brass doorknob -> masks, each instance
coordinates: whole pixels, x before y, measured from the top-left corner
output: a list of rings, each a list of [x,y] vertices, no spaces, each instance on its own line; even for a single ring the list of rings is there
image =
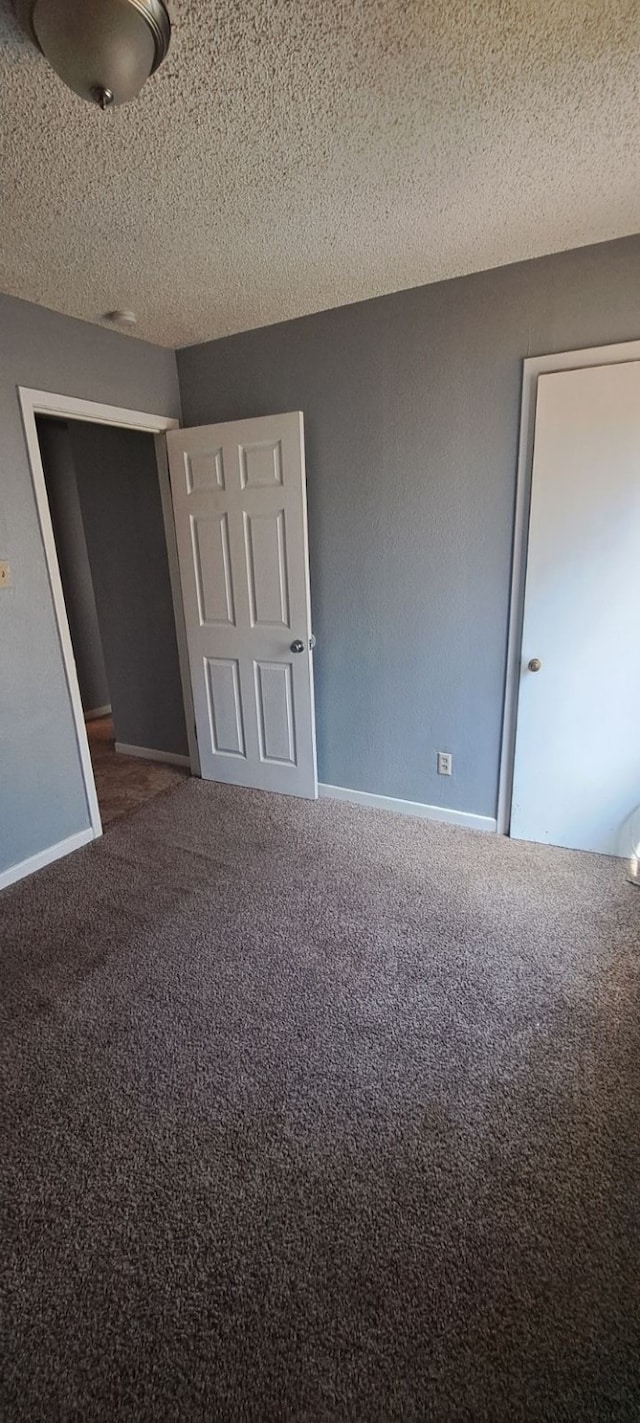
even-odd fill
[[[528,670],[532,672],[537,672],[541,669],[542,663],[539,658],[532,658],[528,663]]]

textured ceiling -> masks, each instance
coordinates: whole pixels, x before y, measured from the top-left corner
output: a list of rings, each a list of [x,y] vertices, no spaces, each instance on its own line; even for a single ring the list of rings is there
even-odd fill
[[[139,335],[166,345],[183,345],[449,276],[634,232],[640,228],[639,0],[214,0],[184,0],[172,7],[173,39],[167,62],[130,105],[103,115],[67,91],[19,28],[9,0],[0,0],[0,121],[3,191],[0,230],[0,289],[91,321],[113,307],[136,309]]]

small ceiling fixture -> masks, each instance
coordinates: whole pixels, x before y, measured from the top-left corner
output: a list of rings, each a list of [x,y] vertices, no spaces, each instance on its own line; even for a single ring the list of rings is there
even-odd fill
[[[137,322],[136,314],[131,310],[126,310],[116,309],[105,313],[101,319],[115,325],[135,326]]]
[[[32,32],[40,49],[61,79],[82,98],[99,105],[103,110],[127,102],[136,96],[145,82],[165,58],[169,45],[171,29],[169,16],[163,0],[80,0],[34,0],[30,15]]]

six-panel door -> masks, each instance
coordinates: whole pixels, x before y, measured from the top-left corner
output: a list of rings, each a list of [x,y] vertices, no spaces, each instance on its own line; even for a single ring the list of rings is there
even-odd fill
[[[302,413],[294,413],[169,432],[167,443],[201,771],[204,778],[314,798],[317,792],[303,430]]]

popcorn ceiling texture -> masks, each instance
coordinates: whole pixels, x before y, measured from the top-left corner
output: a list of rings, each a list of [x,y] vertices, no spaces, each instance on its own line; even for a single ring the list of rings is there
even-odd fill
[[[640,11],[636,0],[328,0],[180,0],[168,60],[132,104],[104,115],[70,94],[20,29],[9,0],[0,0],[0,117],[3,175],[0,289],[91,321],[113,306],[137,310],[137,334],[169,347],[188,344],[463,273],[628,234],[640,228],[640,109],[638,90]]]

